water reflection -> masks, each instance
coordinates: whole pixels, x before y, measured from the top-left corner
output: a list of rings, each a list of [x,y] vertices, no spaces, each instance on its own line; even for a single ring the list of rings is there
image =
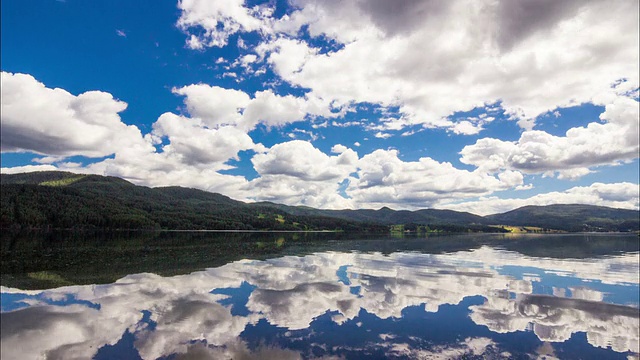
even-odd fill
[[[471,250],[438,254],[414,252],[379,253],[324,251],[302,256],[287,256],[263,260],[243,260],[189,274],[167,277],[146,273],[125,276],[112,284],[61,287],[43,291],[27,291],[2,287],[1,346],[2,359],[48,358],[52,359],[161,358],[255,358],[259,359],[336,358],[528,358],[540,356],[564,358],[618,357],[637,356],[640,329],[638,307],[638,252],[596,258],[568,259],[534,257],[494,246],[483,245]]]

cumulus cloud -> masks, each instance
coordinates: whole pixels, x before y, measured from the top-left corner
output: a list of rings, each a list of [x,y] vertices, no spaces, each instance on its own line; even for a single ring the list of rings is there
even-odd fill
[[[2,173],[55,169],[120,176],[139,184],[150,186],[179,185],[220,192],[238,199],[265,200],[327,208],[354,208],[389,206],[403,208],[445,207],[484,214],[507,210],[523,205],[566,202],[583,203],[629,208],[638,208],[637,192],[615,190],[619,184],[594,184],[590,189],[610,187],[610,195],[588,191],[543,194],[526,200],[488,198],[489,194],[502,190],[531,188],[531,184],[525,184],[523,174],[553,174],[562,179],[574,179],[591,172],[594,166],[616,164],[636,158],[638,151],[638,102],[625,96],[634,89],[632,80],[619,82],[607,92],[600,92],[595,101],[606,107],[599,122],[571,129],[563,136],[555,136],[542,131],[524,131],[518,141],[512,142],[489,138],[481,139],[461,150],[461,162],[477,167],[473,171],[457,169],[452,164],[425,157],[415,161],[401,161],[396,150],[378,150],[360,157],[356,152],[339,144],[332,148],[333,155],[327,155],[308,142],[294,141],[275,145],[270,150],[257,143],[247,134],[259,124],[274,128],[316,117],[339,117],[351,108],[318,96],[315,91],[304,96],[280,95],[271,90],[258,91],[252,95],[243,91],[202,84],[195,84],[172,89],[174,94],[184,96],[185,116],[165,112],[152,126],[152,131],[143,137],[137,127],[124,124],[118,115],[127,106],[107,93],[92,91],[76,96],[61,89],[50,89],[29,75],[2,73],[2,151],[30,151],[45,155],[37,165],[2,169]],[[255,151],[252,163],[260,177],[249,182],[244,176],[223,175],[217,171],[233,168],[227,160],[236,159],[240,151]],[[451,123],[452,132],[472,133],[494,119],[484,113],[478,117]],[[74,155],[114,157],[87,166],[62,162],[65,157]],[[369,128],[398,130],[413,122],[409,117],[400,117]],[[303,41],[283,40],[275,43],[301,49]],[[317,54],[311,52],[290,60],[304,63]],[[283,49],[277,47],[264,53],[270,59]],[[478,201],[457,203],[462,200],[479,197]],[[312,139],[317,139],[320,134],[310,133]],[[391,136],[381,131],[379,137]],[[300,67],[291,62],[291,69]]]
[[[142,185],[153,186],[179,185],[224,193],[239,198],[245,198],[240,189],[247,181],[244,177],[220,174],[216,171],[231,168],[225,162],[236,157],[239,151],[248,150],[263,151],[262,145],[254,143],[245,130],[231,125],[237,124],[238,107],[245,106],[250,97],[242,92],[214,87],[199,87],[195,85],[174,90],[178,95],[185,94],[187,110],[194,113],[192,118],[166,113],[160,116],[152,126],[152,131],[143,136],[137,127],[125,125],[117,114],[127,108],[125,103],[114,99],[109,93],[91,91],[75,96],[62,89],[51,89],[28,75],[2,72],[2,152],[32,152],[48,156],[35,160],[43,165],[28,165],[2,169],[2,174],[30,171],[57,170],[118,176]],[[63,162],[66,157],[78,155],[92,157],[113,156],[107,159],[84,166],[76,163]]]
[[[246,32],[258,30],[263,26],[261,18],[270,15],[270,9],[258,7],[251,8],[244,7],[244,0],[238,0],[219,2],[213,2],[205,0],[179,0],[178,7],[181,11],[181,15],[177,22],[177,26],[188,34],[187,46],[193,49],[200,50],[206,47],[221,47],[227,44],[229,36],[241,31]]]
[[[341,144],[336,144],[331,148],[331,152],[337,154],[341,154],[348,150],[349,149],[345,146]]]
[[[163,155],[150,163],[166,168],[172,160],[191,166],[207,164],[218,170],[226,167],[222,158],[232,159],[240,150],[255,150],[253,164],[260,177],[252,181],[234,178],[233,194],[264,200],[324,207],[373,207],[388,205],[406,208],[435,206],[472,207],[486,213],[489,201],[494,209],[521,202],[487,197],[490,193],[510,189],[531,189],[533,184],[525,184],[523,174],[541,174],[571,181],[593,172],[597,166],[614,165],[638,158],[638,134],[639,38],[636,30],[639,19],[636,3],[623,1],[540,1],[518,0],[507,2],[455,0],[444,3],[430,0],[416,0],[400,2],[295,0],[288,14],[276,18],[273,5],[251,6],[240,0],[216,4],[201,0],[180,0],[178,6],[181,15],[176,25],[187,34],[187,46],[196,49],[225,46],[232,35],[238,35],[239,58],[225,61],[239,73],[272,70],[278,81],[306,91],[304,96],[285,95],[269,89],[253,93],[201,84],[172,89],[175,94],[183,96],[189,118],[165,115],[146,139],[157,146],[162,143]],[[406,163],[390,152],[375,151],[360,158],[345,147],[334,147],[332,154],[350,154],[348,164],[333,164],[337,157],[324,154],[311,146],[293,142],[266,150],[246,135],[260,123],[270,128],[321,117],[340,117],[360,104],[375,105],[382,115],[369,120],[343,122],[327,121],[313,127],[359,125],[381,140],[400,134],[408,136],[425,128],[443,128],[455,135],[479,135],[495,117],[488,115],[503,112],[525,130],[516,142],[484,137],[461,149],[461,162],[476,167],[472,172],[428,158]],[[600,121],[570,129],[562,137],[534,129],[537,117],[588,102],[605,107]],[[637,195],[606,204],[637,207]],[[315,141],[323,135],[296,128],[288,136],[293,139],[303,132]],[[455,118],[456,114],[484,107],[484,115]],[[258,46],[247,48],[246,33],[258,36]],[[451,203],[481,196],[480,201],[455,205]],[[308,162],[290,152],[295,149],[309,157]],[[588,197],[581,202],[596,202],[595,198]],[[179,122],[185,129],[168,126]],[[203,141],[185,140],[199,136]],[[550,199],[555,193],[539,196]]]
[[[637,3],[622,1],[566,1],[559,2],[519,0],[503,2],[458,0],[445,3],[428,0],[404,1],[400,3],[380,1],[332,1],[298,0],[293,3],[295,11],[276,20],[268,10],[243,6],[241,1],[228,2],[223,5],[204,5],[202,1],[183,1],[179,4],[182,14],[178,24],[184,28],[202,27],[206,34],[195,38],[195,47],[221,46],[231,33],[257,31],[262,35],[263,43],[256,48],[257,53],[271,65],[276,74],[288,83],[310,89],[319,97],[343,104],[364,102],[379,104],[384,107],[397,106],[409,121],[404,125],[421,124],[427,127],[446,127],[458,134],[477,134],[483,127],[466,122],[455,123],[446,118],[451,114],[498,102],[522,126],[530,130],[535,124],[535,117],[556,109],[589,102],[620,79],[626,79],[632,92],[638,88],[639,37],[636,31],[638,20]],[[315,45],[297,37],[304,28],[312,38],[324,38],[335,42],[339,46]]]
[[[640,151],[640,141],[638,135],[640,113],[638,101],[624,97],[618,97],[611,103],[606,105],[605,111],[599,116],[603,123],[591,123],[584,127],[570,128],[564,136],[555,136],[543,131],[534,130],[523,132],[518,141],[512,142],[491,138],[482,138],[472,145],[465,146],[461,152],[461,162],[472,165],[489,172],[511,169],[531,174],[540,173],[558,173],[558,177],[574,179],[589,173],[589,168],[601,165],[614,165],[620,162],[637,158]]]
[[[165,113],[154,123],[152,135],[159,138],[167,137],[170,144],[163,146],[163,151],[167,156],[176,155],[180,157],[180,162],[191,165],[198,164],[222,163],[232,158],[236,158],[238,151],[259,148],[246,133],[232,126],[224,126],[217,129],[210,129],[205,127],[197,120],[181,117],[171,113]]]
[[[295,97],[291,95],[279,96],[269,90],[257,92],[254,99],[249,103],[243,115],[246,127],[252,128],[259,123],[263,123],[269,126],[278,126],[297,121],[303,120],[308,112],[305,111],[306,103],[304,98]]]
[[[271,90],[257,91],[253,98],[243,91],[202,84],[195,84],[173,89],[174,93],[185,97],[184,102],[189,113],[193,117],[201,120],[205,125],[213,128],[226,125],[236,126],[244,131],[250,131],[259,123],[271,127],[281,126],[290,123],[304,120],[307,115],[334,117],[340,115],[331,111],[330,104],[318,98],[298,97],[291,95],[280,96],[276,94]]]
[[[179,185],[220,192],[239,199],[246,199],[251,192],[246,187],[248,182],[244,177],[219,174],[219,170],[229,169],[228,160],[237,158],[238,152],[250,150],[260,153],[267,150],[260,144],[256,144],[247,133],[260,123],[272,128],[303,119],[309,114],[331,113],[330,106],[319,99],[299,98],[289,95],[280,97],[269,90],[257,92],[253,98],[242,91],[201,84],[185,86],[171,90],[177,95],[183,96],[188,117],[165,112],[153,123],[151,132],[143,136],[135,126],[128,126],[121,122],[117,113],[125,109],[126,104],[113,99],[110,94],[95,91],[82,94],[76,97],[61,89],[49,89],[29,75],[2,73],[2,152],[29,151],[47,155],[37,161],[44,164],[1,169],[3,173],[14,173],[20,171],[61,170],[119,176],[139,184],[150,186]],[[342,180],[357,159],[356,153],[351,150],[324,162],[326,156],[309,143],[294,143],[274,147],[268,154],[258,154],[253,163],[266,177],[259,182],[262,189],[267,183],[271,188],[273,177],[284,171],[281,175],[298,177],[300,191],[307,192],[314,188],[305,185],[304,181]],[[112,158],[84,166],[61,162],[65,157],[74,155],[95,156],[113,155]],[[288,150],[299,151],[314,162],[305,163],[292,154],[287,154]],[[287,169],[288,156],[292,156],[294,168]],[[340,199],[335,193],[328,198]],[[266,193],[279,191],[274,187]]]
[[[299,140],[295,140],[277,144],[264,153],[255,155],[252,160],[255,169],[261,176],[247,184],[247,190],[251,189],[255,198],[300,205],[340,208],[351,207],[350,203],[338,194],[338,184],[348,177],[356,168],[358,161],[358,156],[356,152],[346,148],[335,156],[326,155],[308,142]]]
[[[457,134],[472,135],[477,134],[483,130],[483,128],[481,125],[475,124],[469,121],[465,120],[457,122],[451,128],[454,133]]]
[[[13,174],[29,172],[44,171],[55,171],[60,169],[53,165],[48,164],[44,165],[29,165],[10,167],[1,167],[1,173],[6,174]]]
[[[213,128],[223,125],[236,125],[241,122],[242,117],[239,111],[248,105],[250,97],[243,91],[202,84],[196,84],[172,89],[173,93],[180,95],[185,96],[184,102],[190,115],[193,117],[201,119],[205,125]]]
[[[420,208],[429,207],[439,201],[475,197],[523,185],[524,178],[520,172],[508,170],[495,176],[479,171],[459,170],[449,163],[442,163],[426,157],[412,162],[401,161],[397,150],[377,150],[360,158],[354,150],[338,144],[332,148],[333,156],[325,154],[308,142],[297,140],[275,145],[266,152],[254,155],[252,162],[260,177],[253,180],[247,184],[247,190],[251,188],[256,199],[263,199],[295,205],[303,205],[326,208],[375,208],[388,205],[404,208]],[[347,186],[345,190],[346,198],[338,194],[338,187],[346,181]]]
[[[252,159],[255,168],[260,174],[267,175],[285,175],[306,180],[337,180],[345,176],[354,169],[358,158],[357,154],[353,150],[347,149],[343,151],[337,156],[327,156],[308,142],[297,140],[275,145],[267,152],[263,154],[257,154]]]
[[[505,172],[495,177],[481,171],[470,171],[457,169],[450,163],[442,163],[427,157],[411,162],[406,162],[399,159],[397,150],[377,150],[364,156],[358,162],[357,178],[352,178],[346,192],[358,204],[366,204],[371,207],[378,207],[385,204],[395,204],[403,206],[422,207],[432,206],[438,200],[474,197],[517,186],[523,184],[523,178],[520,173],[513,171]]]
[[[118,114],[126,109],[127,104],[114,98],[111,94],[99,91],[89,91],[76,96],[60,88],[49,88],[28,74],[1,73],[1,152],[21,152],[30,151],[40,154],[64,157],[76,155],[91,157],[101,157],[111,155],[119,149],[139,145],[143,142],[142,135],[137,127],[123,123]]]
[[[310,89],[321,97],[334,99],[340,102],[368,102],[388,106],[398,105],[411,123],[420,123],[428,127],[449,127],[460,133],[479,132],[464,124],[456,126],[445,118],[450,114],[501,101],[502,107],[524,126],[531,127],[536,117],[553,109],[594,101],[594,97],[619,79],[626,78],[635,89],[638,85],[638,34],[627,30],[638,26],[637,6],[632,2],[542,2],[516,1],[507,3],[455,1],[442,4],[431,1],[417,1],[389,4],[373,1],[336,2],[304,1],[296,1],[297,12],[277,21],[273,28],[292,34],[305,25],[312,37],[324,36],[340,43],[342,47],[325,52],[301,40],[287,38],[265,39],[270,52],[267,59],[278,75],[290,83]],[[429,56],[424,57],[424,49],[429,49]]]

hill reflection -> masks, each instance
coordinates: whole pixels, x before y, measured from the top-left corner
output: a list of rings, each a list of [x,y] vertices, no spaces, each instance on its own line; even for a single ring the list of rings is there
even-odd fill
[[[31,291],[2,287],[1,350],[2,359],[46,358],[50,359],[161,358],[233,358],[288,359],[325,357],[366,358],[425,358],[446,357],[528,358],[542,354],[566,358],[637,356],[639,327],[638,296],[638,252],[632,252],[594,258],[568,259],[529,256],[497,246],[481,245],[472,249],[442,253],[402,252],[323,251],[301,256],[289,256],[260,260],[242,260],[188,274],[166,277],[150,273],[128,275],[111,284],[70,286],[40,291]]]

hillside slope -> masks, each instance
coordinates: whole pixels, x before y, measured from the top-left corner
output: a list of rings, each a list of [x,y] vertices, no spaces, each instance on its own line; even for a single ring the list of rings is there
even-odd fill
[[[271,207],[251,206],[222,195],[199,190],[177,187],[152,188],[137,186],[119,178],[94,175],[81,175],[59,172],[41,172],[27,174],[1,175],[0,224],[1,228],[57,228],[140,229],[277,230],[321,230],[386,231],[387,227],[321,216],[295,216]]]
[[[486,216],[487,219],[496,224],[519,226],[531,226],[570,231],[637,231],[640,227],[640,213],[635,210],[618,209],[600,206],[573,204],[564,204],[562,205],[532,206],[522,207],[505,213]]]
[[[527,206],[504,213],[484,217],[468,213],[449,210],[425,209],[413,211],[388,209],[327,210],[301,206],[290,206],[268,202],[244,203],[220,194],[176,186],[153,188],[138,186],[119,178],[94,175],[83,175],[64,172],[51,171],[17,174],[0,174],[1,191],[0,224],[1,228],[85,228],[108,229],[185,229],[288,230],[388,231],[390,225],[406,225],[403,229],[416,229],[417,225],[445,231],[505,231],[488,225],[528,226],[567,231],[638,231],[640,227],[640,212],[599,206],[575,205]]]
[[[273,207],[291,214],[300,215],[312,215],[332,217],[354,221],[378,223],[387,225],[400,224],[421,224],[442,225],[446,224],[453,225],[486,225],[492,222],[481,216],[465,212],[459,212],[451,210],[423,209],[414,211],[402,210],[393,210],[387,207],[376,210],[370,209],[346,210],[330,210],[318,209],[302,206],[290,206],[266,202],[262,202],[255,205]]]

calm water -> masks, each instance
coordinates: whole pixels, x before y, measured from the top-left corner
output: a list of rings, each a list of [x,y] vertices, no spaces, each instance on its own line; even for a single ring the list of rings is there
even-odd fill
[[[465,235],[422,238],[384,238],[335,234],[230,234],[198,233],[86,234],[71,233],[2,235],[1,359],[278,359],[323,358],[371,359],[504,358],[617,359],[638,358],[640,324],[638,235]]]

